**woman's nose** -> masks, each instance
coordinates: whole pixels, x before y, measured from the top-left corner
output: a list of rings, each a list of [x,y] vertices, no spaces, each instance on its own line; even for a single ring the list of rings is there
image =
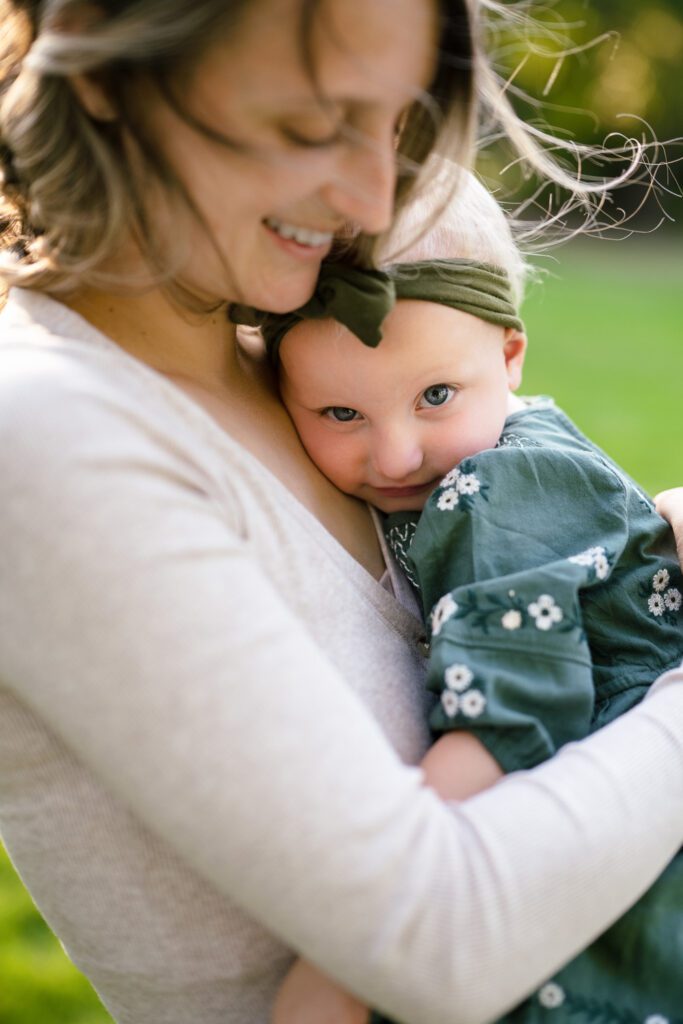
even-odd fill
[[[396,155],[393,136],[382,141],[349,128],[351,134],[342,149],[335,179],[323,189],[323,197],[330,208],[368,234],[378,234],[388,229],[392,223],[396,180]]]
[[[402,481],[420,469],[424,460],[424,454],[418,438],[412,431],[394,429],[384,432],[373,439],[371,458],[374,471],[385,480],[394,481]]]

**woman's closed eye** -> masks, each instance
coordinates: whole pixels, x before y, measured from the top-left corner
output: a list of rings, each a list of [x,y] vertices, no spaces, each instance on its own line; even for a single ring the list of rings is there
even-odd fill
[[[418,404],[420,408],[430,408],[441,406],[451,401],[453,397],[457,394],[457,389],[451,385],[441,383],[432,385],[423,391]]]
[[[329,148],[339,143],[342,139],[344,135],[343,126],[336,127],[328,133],[312,134],[301,132],[291,127],[287,126],[281,129],[282,134],[287,141],[296,146],[304,148]]]
[[[340,142],[344,136],[347,127],[343,111],[333,106],[332,109],[316,108],[291,118],[283,119],[280,128],[281,133],[285,139],[293,145],[308,148],[324,148],[333,146]]]
[[[348,423],[360,418],[360,414],[354,408],[333,406],[324,408],[321,414],[335,422],[342,423]]]

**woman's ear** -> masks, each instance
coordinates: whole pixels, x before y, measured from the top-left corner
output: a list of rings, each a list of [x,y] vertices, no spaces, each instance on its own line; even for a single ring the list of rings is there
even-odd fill
[[[505,328],[503,349],[507,373],[509,390],[514,391],[520,386],[522,378],[522,371],[527,344],[527,339],[524,333],[514,328]]]
[[[80,104],[89,116],[94,120],[104,122],[114,122],[118,116],[116,109],[107,95],[105,88],[102,82],[87,74],[78,74],[70,76],[69,81]]]
[[[107,122],[116,121],[118,114],[107,93],[103,81],[97,76],[82,73],[69,76],[69,81],[81,106],[93,120]],[[92,29],[105,17],[102,8],[92,0],[83,0],[60,15],[55,27],[60,32],[78,34]]]

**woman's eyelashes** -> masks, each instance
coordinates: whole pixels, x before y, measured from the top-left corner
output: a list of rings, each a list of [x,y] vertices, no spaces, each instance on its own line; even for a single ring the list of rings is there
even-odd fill
[[[441,406],[451,401],[457,393],[457,388],[447,384],[439,383],[430,386],[423,391],[418,402],[418,407],[423,408],[436,407]]]
[[[317,107],[304,113],[299,113],[287,118],[283,118],[280,124],[280,131],[285,140],[293,145],[305,148],[327,148],[335,145],[343,139],[348,126],[345,119],[345,112],[340,105],[332,105],[322,108]]]
[[[344,110],[340,104],[338,110],[315,112],[310,116],[300,117],[281,124],[280,131],[285,140],[295,146],[306,148],[328,148],[345,141],[360,143],[371,140],[373,137],[351,122],[357,120],[352,111]],[[410,107],[406,107],[400,112],[393,124],[393,138],[397,141],[405,124]]]
[[[281,128],[281,132],[286,141],[295,146],[306,148],[329,148],[339,143],[344,136],[344,124],[336,126],[333,130],[326,134],[304,133],[288,126]]]

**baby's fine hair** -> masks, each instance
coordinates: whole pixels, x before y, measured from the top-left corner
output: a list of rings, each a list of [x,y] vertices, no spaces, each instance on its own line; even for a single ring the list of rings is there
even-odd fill
[[[431,158],[432,167],[428,185],[402,212],[381,255],[382,266],[401,262],[461,258],[491,264],[506,271],[510,280],[514,302],[520,306],[530,267],[515,241],[511,224],[502,208],[488,189],[469,171],[458,169],[458,188],[453,192],[454,165],[443,158]],[[444,204],[444,199],[450,192],[453,197]]]

